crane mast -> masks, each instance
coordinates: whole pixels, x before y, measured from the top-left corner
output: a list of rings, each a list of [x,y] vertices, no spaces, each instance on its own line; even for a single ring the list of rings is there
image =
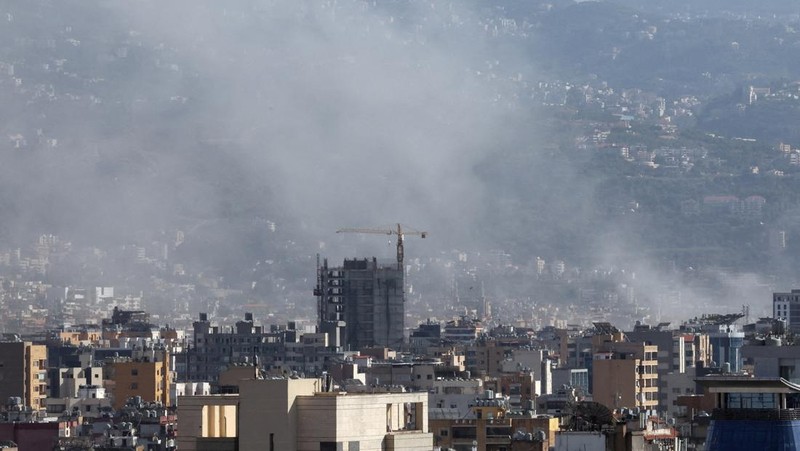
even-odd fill
[[[337,230],[337,233],[361,233],[374,234],[395,235],[397,236],[396,249],[396,254],[398,270],[403,270],[404,252],[404,235],[415,235],[423,238],[427,238],[427,232],[412,230],[403,230],[402,225],[397,223],[395,228],[388,229],[366,228],[345,228]]]

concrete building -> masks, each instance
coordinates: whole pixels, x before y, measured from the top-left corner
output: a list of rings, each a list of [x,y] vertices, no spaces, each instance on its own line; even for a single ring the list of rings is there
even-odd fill
[[[696,395],[696,384],[695,379],[697,375],[697,369],[694,367],[687,369],[687,371],[682,373],[674,372],[659,377],[661,382],[660,387],[661,398],[660,399],[660,410],[664,411],[668,418],[684,417],[688,412],[685,406],[680,405],[678,401],[680,397]]]
[[[236,322],[235,327],[228,330],[211,324],[206,313],[200,313],[199,320],[193,323],[193,332],[192,343],[185,353],[185,374],[179,374],[180,379],[186,381],[213,382],[217,380],[221,371],[234,364],[252,363],[257,357],[262,367],[270,367],[283,352],[286,335],[286,331],[266,332],[261,325],[254,325],[253,314],[246,313],[244,320]]]
[[[773,293],[773,317],[785,321],[788,332],[796,333],[800,332],[800,289],[793,289],[789,292],[777,292]]]
[[[354,449],[361,451],[391,449],[431,449],[432,435],[427,432],[427,393],[351,394],[324,392],[321,381],[316,379],[281,379],[277,380],[252,380],[240,382],[240,449],[267,449],[288,451]]]
[[[82,345],[90,345],[95,344],[102,339],[102,329],[96,325],[79,325],[81,326],[63,327],[57,332],[58,337],[63,343],[75,346]]]
[[[553,387],[558,388],[565,386],[572,387],[580,390],[583,395],[589,394],[589,379],[588,370],[584,368],[580,369],[560,368],[552,370],[552,382]]]
[[[448,342],[460,343],[468,343],[472,342],[482,334],[484,330],[483,324],[478,319],[462,316],[461,318],[453,320],[447,322],[442,333],[442,338]]]
[[[513,446],[515,433],[522,431],[526,433],[538,433],[543,437],[539,442],[552,443],[559,426],[558,418],[546,415],[535,415],[531,410],[521,411],[510,410],[507,397],[497,397],[492,391],[487,391],[486,395],[473,399],[466,415],[454,409],[434,410],[430,420],[430,429],[434,435],[435,445],[443,449],[473,449],[491,451],[510,450]],[[533,446],[533,440],[528,444]]]
[[[238,433],[237,427],[239,395],[225,395],[181,396],[178,403],[178,417],[180,421],[180,432],[177,438],[178,449],[192,451],[208,450],[223,451],[232,451],[237,449]],[[265,449],[263,446],[255,449]]]
[[[330,359],[342,355],[336,353],[334,349],[329,346],[327,333],[305,333],[300,336],[289,333],[283,342],[283,352],[276,357],[272,365],[274,369],[281,369],[287,373],[296,372],[308,375],[319,375],[325,370]]]
[[[611,409],[626,407],[633,408],[654,409],[658,404],[658,390],[659,382],[657,368],[657,362],[658,346],[623,341],[625,336],[620,333],[612,336],[595,335],[595,358],[593,362],[593,399]]]
[[[489,377],[485,378],[484,385],[486,389],[502,395],[508,397],[509,408],[513,410],[534,410],[536,397],[543,394],[541,380],[537,379],[532,371],[514,373],[508,373],[495,378]]]
[[[536,401],[537,405],[537,412],[553,415],[562,415],[568,413],[569,406],[579,401],[585,400],[584,394],[579,392],[575,387],[563,386],[556,389],[554,393],[538,397]]]
[[[52,397],[46,398],[47,408],[47,413],[52,415],[77,414],[85,418],[97,418],[101,417],[103,413],[111,409],[111,400],[106,397],[105,387],[93,385],[85,385],[73,396],[65,396],[57,398]]]
[[[625,332],[626,337],[632,342],[645,343],[649,345],[654,345],[658,347],[658,371],[661,376],[672,372],[684,373],[686,365],[686,349],[684,337],[679,332],[669,329],[667,324],[663,324],[653,327],[647,325],[637,324],[632,332]]]
[[[110,370],[113,389],[113,408],[118,409],[122,408],[130,397],[139,396],[146,402],[161,402],[163,406],[170,406],[170,390],[171,376],[168,365],[169,359],[168,351],[152,351],[149,356],[137,356],[132,359],[118,359],[110,362]]]
[[[489,340],[468,345],[465,349],[465,362],[466,368],[476,375],[483,376],[497,376],[502,374],[502,367],[507,355],[511,355],[511,348],[500,346],[494,340]]]
[[[772,345],[759,346],[751,345],[746,345],[741,348],[741,353],[744,360],[752,365],[753,369],[753,373],[755,377],[761,377],[782,378],[794,384],[800,384],[800,346],[778,346],[776,340],[772,340]]]
[[[318,323],[320,332],[327,333],[332,346],[358,350],[364,347],[378,346],[398,349],[403,345],[405,312],[404,305],[404,271],[398,268],[395,262],[383,264],[374,259],[345,259],[341,267],[328,267],[327,259],[318,269],[318,283],[314,293],[318,300]]]
[[[437,380],[429,395],[429,413],[431,418],[445,418],[452,415],[456,418],[465,418],[470,414],[471,408],[476,398],[484,395],[483,382],[481,379],[468,379],[457,378],[453,379],[443,379]]]
[[[178,443],[180,450],[213,450],[318,451],[352,450],[365,451],[429,451],[433,445],[433,435],[428,432],[428,418],[427,393],[383,393],[357,394],[324,391],[323,381],[318,379],[279,379],[267,380],[251,379],[239,381],[239,395],[214,395],[181,398],[178,405],[181,428]]]
[[[552,381],[552,361],[547,350],[539,349],[532,349],[528,347],[510,349],[510,354],[507,354],[506,360],[500,364],[502,373],[516,373],[522,371],[533,371],[541,386],[536,394],[547,394],[552,393],[553,384]]]
[[[93,385],[102,385],[103,381],[102,371],[102,367],[88,367],[84,368],[76,367],[70,367],[52,368],[48,369],[49,377],[49,396],[55,398],[72,398],[77,397],[79,391],[82,386]]]
[[[48,394],[47,385],[47,349],[45,345],[35,345],[30,342],[0,342],[0,394],[0,399],[7,399],[13,397],[21,397],[22,404],[36,410],[42,410],[46,408],[45,400]]]
[[[659,409],[663,411],[672,409],[676,394],[674,391],[677,387],[666,387],[663,383],[668,375],[672,375],[671,379],[675,382],[683,380],[679,375],[685,373],[688,368],[693,368],[697,365],[694,360],[696,353],[694,340],[696,334],[687,334],[677,330],[671,330],[666,322],[654,327],[637,323],[632,332],[625,332],[626,337],[631,341],[658,346],[658,365],[657,370],[659,378],[662,382],[660,386],[658,395],[659,403]]]
[[[170,385],[170,400],[174,406],[177,401],[178,397],[207,395],[211,394],[211,387],[209,383],[205,382],[172,382]]]

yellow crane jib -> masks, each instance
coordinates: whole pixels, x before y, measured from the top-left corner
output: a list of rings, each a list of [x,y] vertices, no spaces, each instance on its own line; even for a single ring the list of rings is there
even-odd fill
[[[372,234],[393,235],[397,235],[397,261],[399,270],[403,270],[404,251],[403,242],[404,236],[408,235],[415,236],[419,236],[422,238],[426,238],[428,233],[424,231],[419,231],[407,228],[405,229],[398,223],[395,228],[389,228],[385,229],[377,228],[343,228],[336,231],[336,233],[363,233]]]

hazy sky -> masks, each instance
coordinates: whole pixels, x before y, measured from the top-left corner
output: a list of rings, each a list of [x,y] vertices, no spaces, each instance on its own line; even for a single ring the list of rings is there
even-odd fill
[[[497,39],[498,13],[489,2],[458,1],[170,0],[44,2],[36,7],[22,0],[0,6],[0,35],[8,44],[0,55],[0,62],[13,63],[21,86],[6,74],[0,92],[24,92],[0,109],[0,134],[22,133],[30,140],[58,137],[58,148],[36,154],[14,153],[0,168],[1,205],[13,204],[15,213],[3,226],[7,234],[55,230],[72,238],[129,240],[152,231],[219,229],[221,243],[244,249],[252,244],[224,221],[273,220],[281,227],[294,227],[313,253],[318,242],[329,243],[322,252],[335,260],[346,255],[393,254],[392,242],[386,237],[339,237],[333,232],[342,227],[384,227],[399,222],[430,232],[430,243],[408,244],[433,249],[511,249],[514,243],[529,242],[544,248],[558,238],[578,248],[592,235],[609,239],[588,244],[596,262],[637,250],[635,235],[617,234],[618,224],[593,222],[594,181],[553,155],[554,147],[546,147],[537,126],[548,118],[537,117],[520,98],[520,87],[540,81],[537,62],[521,40]],[[30,167],[40,176],[29,184]],[[520,199],[533,199],[522,212]],[[642,256],[641,268],[654,267]],[[663,276],[652,270],[654,283]]]
[[[473,168],[502,131],[503,110],[493,107],[489,85],[481,82],[470,68],[491,56],[481,54],[480,43],[430,39],[447,31],[441,17],[428,11],[406,10],[407,17],[396,19],[360,1],[330,2],[301,2],[289,0],[270,2],[236,2],[237,11],[226,16],[226,7],[203,7],[204,2],[172,2],[165,8],[162,2],[155,5],[130,4],[126,12],[149,38],[179,48],[186,78],[196,70],[204,81],[201,99],[189,98],[189,102],[213,108],[207,133],[235,142],[228,155],[256,168],[283,208],[307,223],[335,230],[339,226],[381,224],[403,221],[420,226],[458,222],[484,200]],[[431,17],[436,23],[413,23],[421,17]],[[415,8],[431,8],[420,1]]]

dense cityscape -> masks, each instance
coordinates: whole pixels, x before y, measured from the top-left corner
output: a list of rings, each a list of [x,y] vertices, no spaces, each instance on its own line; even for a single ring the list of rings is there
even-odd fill
[[[602,451],[795,449],[800,438],[800,275],[800,11],[792,1],[484,0],[238,0],[106,1],[10,0],[0,10],[0,450],[271,450]]]
[[[30,317],[17,320],[39,333],[4,334],[0,347],[1,398],[8,399],[0,424],[0,439],[22,449],[135,449],[155,450],[266,449],[337,449],[339,443],[366,449],[465,449],[510,450],[585,449],[642,450],[730,449],[733,440],[742,441],[741,430],[762,434],[792,420],[800,395],[796,379],[800,348],[795,342],[800,290],[774,294],[761,302],[772,307],[772,316],[750,318],[748,307],[741,313],[709,313],[677,323],[637,324],[624,331],[603,320],[586,327],[550,317],[548,326],[530,327],[525,320],[503,324],[493,318],[493,304],[483,296],[456,306],[465,313],[450,320],[409,324],[405,306],[405,263],[400,252],[395,260],[345,259],[341,266],[321,263],[316,272],[316,321],[269,323],[247,311],[241,318],[211,318],[207,312],[199,313],[189,327],[174,323],[155,323],[136,296],[115,296],[113,287],[54,290],[27,282],[24,289],[7,280],[5,289],[48,300],[75,318],[89,318],[89,322],[47,327],[47,308],[30,308]],[[781,443],[781,435],[775,432],[767,445]]]

